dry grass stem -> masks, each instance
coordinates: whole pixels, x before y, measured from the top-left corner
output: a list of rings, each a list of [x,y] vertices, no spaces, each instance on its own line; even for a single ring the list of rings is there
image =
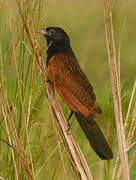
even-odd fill
[[[14,141],[15,144],[17,149],[16,151],[18,152],[21,163],[25,170],[26,175],[27,179],[30,179],[31,178],[31,174],[28,163],[25,159],[24,156],[25,158],[25,154],[23,148],[22,149],[21,144],[19,138],[17,134],[16,127],[15,123],[11,114],[11,111],[9,111],[10,107],[8,103],[7,96],[4,88],[3,85],[2,79],[0,78],[1,85],[0,96],[0,101],[1,105],[3,108],[3,113],[4,111],[3,117],[5,117],[9,124],[10,129],[12,133]],[[9,144],[11,144],[10,141]],[[3,94],[2,92],[3,90]]]
[[[63,154],[61,149],[60,142],[61,142],[60,139],[61,135],[60,137],[58,126],[55,118],[51,104],[49,104],[50,112],[51,116],[50,116],[53,122],[53,126],[55,133],[58,146],[58,148],[59,152],[62,165],[64,171],[65,179],[68,180],[67,172],[64,160]]]
[[[111,76],[112,88],[114,104],[115,115],[116,121],[117,134],[118,138],[119,152],[121,161],[122,175],[124,180],[128,180],[130,179],[129,175],[128,158],[126,148],[126,143],[124,130],[123,123],[122,113],[121,98],[120,87],[119,72],[117,67],[116,54],[114,38],[114,34],[112,20],[112,10],[110,0],[106,0],[108,1],[105,1],[104,14],[105,24],[106,38],[108,53],[109,64]],[[111,39],[110,41],[110,37],[111,35]]]
[[[26,118],[24,109],[24,105],[22,97],[21,88],[19,77],[19,73],[17,63],[16,53],[15,46],[13,38],[13,34],[12,36],[13,33],[11,20],[8,4],[7,0],[6,2],[7,9],[8,15],[8,20],[9,28],[11,35],[11,42],[13,54],[13,58],[16,70],[18,84],[19,90],[19,94],[21,102],[22,107],[23,117],[25,121],[25,128],[27,140],[28,149],[31,165],[32,170],[32,174],[31,178],[34,179],[34,170],[32,158],[30,145],[29,141],[28,128],[27,130]],[[30,171],[29,174],[27,178],[29,179],[30,177],[30,173],[31,175]],[[22,149],[20,148],[20,153],[22,153]],[[18,141],[18,145],[20,146],[19,143]],[[16,132],[16,136],[17,138],[17,134]],[[29,169],[28,166],[27,168]]]
[[[135,105],[133,109],[132,118],[132,119],[128,135],[127,140],[127,151],[126,149],[127,153],[131,147],[135,144],[135,142],[131,144],[132,139],[133,139],[136,128],[136,102]],[[128,113],[130,110],[130,106],[132,105],[132,101],[134,96],[136,86],[136,82],[135,82],[131,96],[130,103],[129,102]],[[121,170],[120,167],[117,174],[117,178],[119,179],[121,174]],[[128,163],[131,164],[132,164],[132,163]],[[131,161],[132,162],[132,158]],[[134,158],[133,159],[134,161]]]
[[[131,106],[132,108],[132,103],[133,101],[136,88],[136,81],[135,81],[131,95],[130,101],[129,104],[128,109],[125,120],[124,128],[126,129],[127,127],[128,119],[130,114]]]
[[[7,133],[8,140],[10,145],[12,144],[11,141],[10,134],[8,126],[7,119],[3,108],[2,106],[2,111],[5,124]],[[13,161],[14,167],[15,169],[16,179],[19,180],[18,169],[17,171],[17,166],[14,154],[14,151],[12,147],[11,150]],[[0,98],[1,103],[2,101],[1,100],[3,99]],[[3,104],[2,105],[3,107]]]
[[[128,148],[130,145],[135,132],[136,126],[136,103],[135,101],[135,106],[133,110],[132,117],[132,119],[129,131],[127,140],[127,144]]]

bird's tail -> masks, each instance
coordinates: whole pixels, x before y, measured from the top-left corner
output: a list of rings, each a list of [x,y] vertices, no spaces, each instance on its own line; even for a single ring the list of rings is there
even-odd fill
[[[99,127],[96,123],[91,116],[87,118],[82,115],[78,113],[75,113],[76,118],[78,121],[86,136],[90,144],[94,151],[98,154],[101,159],[108,160],[113,158],[113,154],[103,134]]]

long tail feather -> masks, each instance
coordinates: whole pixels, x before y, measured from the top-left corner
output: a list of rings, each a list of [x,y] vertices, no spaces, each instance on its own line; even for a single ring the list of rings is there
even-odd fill
[[[90,144],[94,151],[98,154],[101,159],[108,160],[113,158],[113,154],[103,134],[99,127],[90,115],[88,118],[87,118],[80,114],[76,113],[75,114],[76,118],[78,121],[86,136]]]

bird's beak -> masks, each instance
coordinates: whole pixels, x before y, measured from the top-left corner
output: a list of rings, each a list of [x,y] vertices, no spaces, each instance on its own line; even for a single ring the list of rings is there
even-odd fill
[[[48,35],[48,34],[45,28],[42,28],[38,30],[38,32],[44,35]]]

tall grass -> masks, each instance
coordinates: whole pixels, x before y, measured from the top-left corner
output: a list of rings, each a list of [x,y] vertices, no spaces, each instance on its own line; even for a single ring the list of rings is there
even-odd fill
[[[119,152],[121,161],[122,173],[123,179],[129,180],[130,179],[128,163],[128,157],[126,145],[125,133],[123,125],[122,108],[121,98],[120,79],[120,55],[119,53],[118,65],[117,62],[116,53],[114,37],[113,25],[112,18],[112,9],[110,0],[109,1],[105,1],[104,11],[105,23],[106,38],[108,53],[109,63],[111,75],[112,88],[113,94],[114,103],[114,107],[116,122],[117,134],[118,138]],[[110,40],[110,36],[111,34],[111,38]],[[120,54],[120,50],[119,48],[119,52]]]
[[[108,70],[108,66],[105,36],[104,31],[103,2],[85,1],[86,2],[74,1],[65,2],[56,0],[47,2],[43,0],[23,1],[18,0],[16,1],[4,1],[0,2],[0,22],[1,26],[0,33],[0,127],[0,179],[34,179],[38,180],[45,179],[119,179],[135,179],[135,167],[136,163],[135,159],[136,155],[135,146],[136,111],[135,100],[136,95],[135,90],[136,88],[134,63],[132,67],[127,58],[131,59],[131,48],[127,47],[128,52],[126,52],[124,41],[130,43],[126,29],[126,24],[122,34],[118,36],[119,30],[116,23],[120,23],[117,19],[120,14],[124,17],[124,10],[126,7],[121,8],[122,2],[118,3],[113,2],[108,10],[105,17],[106,23],[110,22],[114,24],[109,29],[106,25],[107,39],[109,50],[110,71],[115,70],[115,80],[112,76],[112,86],[109,80],[110,76]],[[91,149],[85,138],[84,134],[72,116],[71,130],[67,131],[68,127],[65,118],[68,117],[69,111],[66,105],[62,103],[59,97],[54,95],[50,86],[46,81],[46,71],[43,58],[44,59],[46,55],[46,48],[44,39],[38,35],[38,29],[47,25],[53,25],[62,26],[69,31],[74,50],[77,55],[84,70],[89,78],[95,84],[95,88],[98,103],[102,106],[103,111],[103,115],[98,116],[97,122],[101,127],[105,134],[114,153],[114,159],[109,162],[105,162],[99,159]],[[126,91],[124,81],[128,75],[131,79]],[[118,37],[122,36],[122,46],[118,45]],[[111,90],[113,85],[114,102],[113,102]],[[75,27],[75,18],[79,20],[79,13],[81,17],[80,21],[76,21]],[[114,37],[111,35],[114,27]],[[119,58],[114,57],[118,52]],[[133,16],[133,8],[130,15]],[[57,100],[60,100],[61,108]],[[125,53],[124,60],[121,59]],[[116,60],[118,58],[118,64],[116,65]],[[113,62],[115,69],[111,66]],[[116,9],[120,7],[120,12]],[[127,64],[127,72],[125,68]],[[116,134],[116,126],[118,130]],[[116,108],[114,113],[114,106]]]

